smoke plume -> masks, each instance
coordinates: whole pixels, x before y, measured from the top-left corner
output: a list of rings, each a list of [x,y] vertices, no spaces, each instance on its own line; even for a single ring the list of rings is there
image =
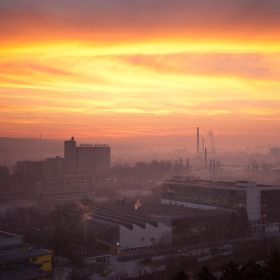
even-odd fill
[[[210,139],[210,150],[215,150],[216,146],[214,138],[214,134],[212,129],[210,129],[207,134]]]
[[[138,198],[137,201],[136,200],[134,207],[136,211],[142,204],[141,199],[142,198]]]

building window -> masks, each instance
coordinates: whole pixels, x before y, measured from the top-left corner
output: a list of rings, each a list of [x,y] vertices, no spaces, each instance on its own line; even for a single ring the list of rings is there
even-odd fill
[[[34,257],[33,259],[32,257],[32,262],[38,261],[36,260],[38,259]]]
[[[150,238],[150,241],[155,241],[155,238]]]

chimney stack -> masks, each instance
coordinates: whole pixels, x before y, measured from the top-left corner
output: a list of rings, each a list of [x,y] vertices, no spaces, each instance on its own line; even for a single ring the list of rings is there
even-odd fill
[[[187,158],[186,161],[186,169],[189,170],[189,158]]]
[[[199,127],[197,127],[197,153],[199,153]]]

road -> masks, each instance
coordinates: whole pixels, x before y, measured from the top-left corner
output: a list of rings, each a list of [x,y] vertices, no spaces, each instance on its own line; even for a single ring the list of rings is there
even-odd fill
[[[165,259],[164,255],[151,256],[153,265],[149,264],[141,266],[140,267],[139,262],[143,256],[140,256],[136,259],[130,259],[119,261],[119,255],[110,255],[110,262],[106,266],[110,272],[108,278],[109,280],[110,278],[114,279],[114,276],[118,275],[121,273],[125,273],[131,277],[135,277],[141,273],[143,274],[149,272],[157,271],[165,269]],[[205,245],[201,245],[195,247],[189,248],[187,251],[179,253],[177,252],[175,253],[175,257],[186,256],[198,256],[198,262],[202,261],[207,260],[213,257],[209,248]],[[271,237],[279,236],[279,232],[275,233],[270,233],[262,236],[269,239]],[[93,280],[99,280],[103,279],[104,280],[104,276],[99,276],[95,274],[90,278]],[[231,255],[233,250],[229,249],[230,250],[223,250],[220,255]],[[234,242],[249,240],[257,237],[251,237],[249,238],[244,238]],[[233,242],[228,243],[233,245]],[[151,251],[150,253],[156,253]],[[63,279],[68,279],[66,278],[60,278]],[[136,255],[134,258],[138,257]],[[133,255],[130,256],[133,257]]]
[[[106,266],[110,272],[109,276],[112,277],[126,273],[127,276],[134,277],[138,276],[141,274],[151,273],[156,271],[165,270],[165,255],[160,255],[152,257],[152,263],[140,265],[141,258],[136,260],[119,261],[119,256],[113,254],[110,258],[110,262]],[[187,252],[175,253],[174,257],[187,256],[202,256],[198,260],[200,261],[211,258],[210,251],[208,248],[204,248],[200,249],[194,249]],[[97,276],[96,274],[91,277],[92,280],[97,279],[104,279],[104,276]]]

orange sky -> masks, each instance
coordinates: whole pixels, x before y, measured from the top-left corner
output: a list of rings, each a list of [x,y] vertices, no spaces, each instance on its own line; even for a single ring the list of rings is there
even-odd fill
[[[177,146],[187,146],[181,140],[184,134],[195,137],[195,127],[200,126],[205,133],[212,128],[221,146],[279,143],[280,99],[280,1],[240,0],[235,1],[207,0],[102,0],[62,1],[10,0],[0,2],[0,136],[17,137],[37,137],[67,139],[73,134],[78,138],[101,138],[109,142],[118,139],[148,139],[154,136],[162,142],[177,138]]]

